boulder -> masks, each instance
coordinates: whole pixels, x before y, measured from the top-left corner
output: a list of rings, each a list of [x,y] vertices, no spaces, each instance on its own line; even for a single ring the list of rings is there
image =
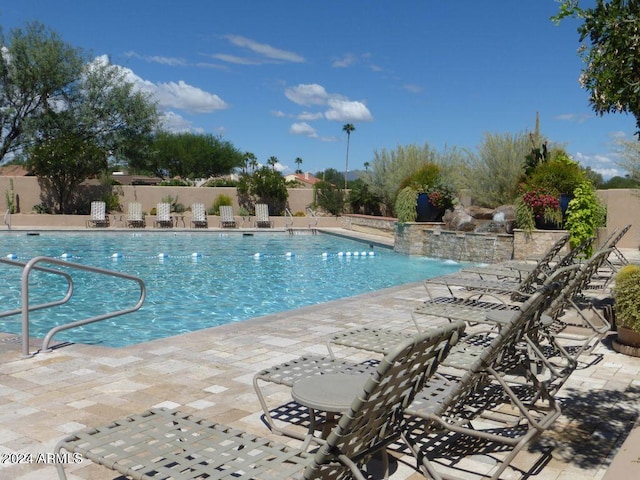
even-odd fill
[[[444,229],[451,231],[456,231],[486,233],[512,233],[515,219],[515,207],[512,205],[504,205],[493,209],[475,206],[464,207],[461,205],[456,205],[453,210],[448,210],[443,217]]]

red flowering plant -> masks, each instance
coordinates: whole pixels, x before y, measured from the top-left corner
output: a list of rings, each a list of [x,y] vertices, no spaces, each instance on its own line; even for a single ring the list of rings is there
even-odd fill
[[[536,222],[544,222],[549,224],[553,224],[559,228],[562,224],[562,214],[559,203],[558,194],[554,189],[542,186],[522,185],[520,187],[521,194],[516,203],[516,222],[521,229],[528,231],[532,230],[535,226]]]
[[[448,187],[444,185],[440,184],[435,185],[424,189],[428,195],[429,203],[437,208],[446,209],[452,208],[453,204],[453,198],[454,196],[452,190]]]

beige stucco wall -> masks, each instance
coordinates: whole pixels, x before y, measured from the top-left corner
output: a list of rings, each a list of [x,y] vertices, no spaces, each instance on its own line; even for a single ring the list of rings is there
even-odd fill
[[[234,187],[169,187],[147,186],[121,186],[122,194],[120,202],[125,210],[128,202],[137,201],[142,202],[144,211],[149,212],[166,196],[178,197],[178,201],[188,207],[194,202],[203,202],[208,209],[218,195],[223,194],[231,197],[236,212],[238,208],[236,192]],[[625,248],[637,248],[640,244],[640,192],[633,189],[617,189],[613,190],[602,190],[598,193],[607,205],[607,220],[606,235],[610,233],[616,228],[621,228],[630,223],[634,226],[621,240],[618,246]],[[24,222],[24,226],[50,225],[53,219],[46,216],[32,215],[33,206],[42,203],[38,181],[36,177],[16,177],[0,176],[0,215],[5,213],[7,206],[4,193],[10,191],[10,181],[12,180],[20,211],[24,215],[14,216],[13,222],[16,226]],[[313,200],[313,189],[289,189],[289,208],[293,213],[304,212]],[[83,216],[78,219],[56,217],[54,224],[62,226],[77,226],[86,224]],[[91,186],[87,186],[87,195],[91,199]],[[298,218],[298,223],[305,223],[305,218]],[[93,198],[98,197],[97,192]]]
[[[234,210],[239,209],[235,187],[169,187],[127,185],[116,187],[121,194],[120,202],[125,212],[127,203],[136,201],[142,203],[144,211],[149,212],[164,198],[170,195],[188,208],[194,202],[204,203],[206,208],[211,207],[217,196],[221,194],[228,196],[232,199]],[[11,180],[13,180],[13,189],[15,193],[20,213],[31,214],[34,206],[43,203],[40,187],[36,177],[10,177],[0,176],[0,206],[0,212],[5,213],[7,206],[4,193],[11,190]],[[313,200],[313,189],[306,188],[302,189],[289,189],[288,205],[292,213],[303,212],[310,206]],[[85,185],[85,195],[89,200],[98,199],[99,193],[95,186]]]

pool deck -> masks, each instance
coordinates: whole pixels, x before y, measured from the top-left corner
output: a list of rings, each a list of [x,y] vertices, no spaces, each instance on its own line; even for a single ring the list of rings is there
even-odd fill
[[[298,442],[270,433],[261,420],[261,410],[252,385],[252,377],[258,370],[307,354],[327,354],[325,339],[334,332],[358,326],[375,326],[412,331],[411,311],[426,298],[424,287],[419,282],[380,291],[146,343],[117,349],[76,344],[68,345],[28,358],[21,358],[21,345],[14,335],[0,333],[0,454],[19,453],[51,454],[57,441],[69,433],[87,426],[95,426],[154,407],[174,407],[292,445]],[[615,353],[607,340],[597,347],[589,365],[580,365],[557,395],[563,402],[563,414],[553,427],[529,450],[521,453],[515,461],[536,480],[603,479],[613,462],[607,480],[625,478],[637,469],[640,458],[640,428],[634,428],[640,406],[640,359]],[[33,480],[57,478],[54,466],[46,463],[10,464],[4,457],[0,467],[0,479]],[[122,478],[114,472],[85,461],[66,468],[69,480],[110,480]],[[392,480],[424,478],[413,469],[412,459],[400,458],[391,476]],[[268,403],[274,406],[290,402],[290,395],[285,388],[268,386]],[[624,252],[637,260],[637,251]],[[352,355],[353,351],[341,350],[340,355]],[[370,237],[372,241],[386,242],[383,238]]]

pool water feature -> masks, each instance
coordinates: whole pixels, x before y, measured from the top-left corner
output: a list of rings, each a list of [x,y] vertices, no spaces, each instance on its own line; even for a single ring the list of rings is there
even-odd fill
[[[54,340],[119,347],[212,327],[386,288],[460,270],[459,263],[400,255],[386,248],[328,234],[288,236],[282,233],[258,233],[254,234],[198,232],[122,232],[86,233],[44,232],[34,237],[21,232],[12,232],[1,235],[0,256],[26,261],[40,255],[58,258],[138,276],[144,280],[147,290],[146,302],[140,311],[56,334]],[[139,290],[134,283],[67,268],[74,280],[74,296],[67,305],[30,313],[30,335],[41,339],[53,326],[129,307],[137,301]],[[67,283],[56,275],[32,272],[30,279],[30,305],[61,299],[66,291]],[[0,295],[0,311],[20,308],[20,269],[0,264],[5,287]],[[20,315],[0,319],[0,332],[20,333]]]

